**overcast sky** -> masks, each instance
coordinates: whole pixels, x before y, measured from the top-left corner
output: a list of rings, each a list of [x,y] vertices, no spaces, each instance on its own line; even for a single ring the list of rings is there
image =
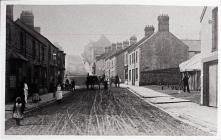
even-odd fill
[[[168,14],[170,18],[170,31],[180,39],[199,39],[200,25],[200,17],[203,7],[187,7],[143,6],[115,6],[110,5],[106,6],[86,5],[52,6],[32,6],[28,5],[24,6],[18,5],[14,7],[14,18],[15,20],[20,17],[21,10],[31,10],[34,15],[34,24],[41,27],[41,33],[45,36],[52,42],[58,42],[63,48],[67,54],[81,54],[83,51],[85,45],[91,41],[95,41],[103,34],[112,42],[120,42],[126,40],[128,40],[131,35],[136,35],[140,40],[144,35],[144,29],[145,25],[154,25],[156,32],[158,24],[157,16],[161,14]]]

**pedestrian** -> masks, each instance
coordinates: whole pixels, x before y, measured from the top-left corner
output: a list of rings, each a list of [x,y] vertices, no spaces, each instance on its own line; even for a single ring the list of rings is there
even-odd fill
[[[120,84],[119,77],[117,74],[115,77],[115,87],[119,87]]]
[[[76,80],[72,79],[71,86],[72,86],[72,90],[76,91],[75,90],[75,81]]]
[[[56,98],[58,104],[60,104],[63,97],[60,83],[57,84]]]
[[[89,72],[87,75],[86,81],[86,85],[87,89],[89,89],[90,79]]]
[[[185,93],[187,87],[187,92],[190,93],[188,79],[189,81],[189,78],[188,73],[184,73],[183,82],[184,86],[183,89]]]
[[[33,103],[37,103],[37,102],[41,101],[41,99],[38,93],[34,93],[32,97],[32,101]]]
[[[20,120],[23,119],[24,114],[23,116],[24,112],[23,104],[21,98],[22,97],[17,97],[15,101],[13,109],[13,113],[12,117],[16,120],[16,125],[20,126],[18,125],[20,125]]]
[[[25,102],[27,105],[28,100],[27,102],[28,96],[28,85],[25,80],[24,85],[24,92]]]
[[[65,85],[66,90],[69,90],[69,80],[67,79],[66,78]]]

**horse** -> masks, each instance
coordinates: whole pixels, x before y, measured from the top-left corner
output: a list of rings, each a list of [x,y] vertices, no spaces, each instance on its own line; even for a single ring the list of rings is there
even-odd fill
[[[91,90],[92,88],[93,90],[96,84],[100,90],[100,78],[98,76],[94,75],[91,75],[87,77],[86,84],[88,90],[90,85]]]

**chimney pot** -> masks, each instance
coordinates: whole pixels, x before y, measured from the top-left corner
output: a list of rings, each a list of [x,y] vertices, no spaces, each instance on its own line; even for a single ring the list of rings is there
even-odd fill
[[[169,16],[165,14],[161,14],[163,15],[158,16],[158,31],[169,31]]]

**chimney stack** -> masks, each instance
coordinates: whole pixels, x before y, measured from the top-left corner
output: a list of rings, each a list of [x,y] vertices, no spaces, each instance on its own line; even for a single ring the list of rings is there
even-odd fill
[[[130,45],[134,45],[137,41],[137,37],[134,35],[130,37]]]
[[[108,53],[109,49],[108,47],[105,47],[105,53]]]
[[[164,31],[169,31],[169,16],[167,15],[161,15],[159,16],[158,17],[158,31],[161,31],[159,32]]]
[[[38,31],[36,32],[40,33],[40,27],[34,27],[35,31]]]
[[[112,51],[116,51],[116,43],[112,43],[111,50]]]
[[[117,50],[121,50],[122,48],[122,43],[121,42],[117,42]]]
[[[7,5],[6,8],[6,17],[12,20],[13,20],[13,5]]]
[[[22,11],[21,15],[20,16],[20,20],[25,24],[30,27],[34,29],[34,16],[32,12],[30,11]]]
[[[123,41],[123,49],[127,48],[129,45],[129,41],[127,40],[125,41]]]
[[[109,53],[111,50],[111,46],[107,46],[106,48],[105,46],[105,53]]]
[[[153,25],[149,25],[144,28],[145,34],[146,37],[150,37],[154,32],[154,28]]]

